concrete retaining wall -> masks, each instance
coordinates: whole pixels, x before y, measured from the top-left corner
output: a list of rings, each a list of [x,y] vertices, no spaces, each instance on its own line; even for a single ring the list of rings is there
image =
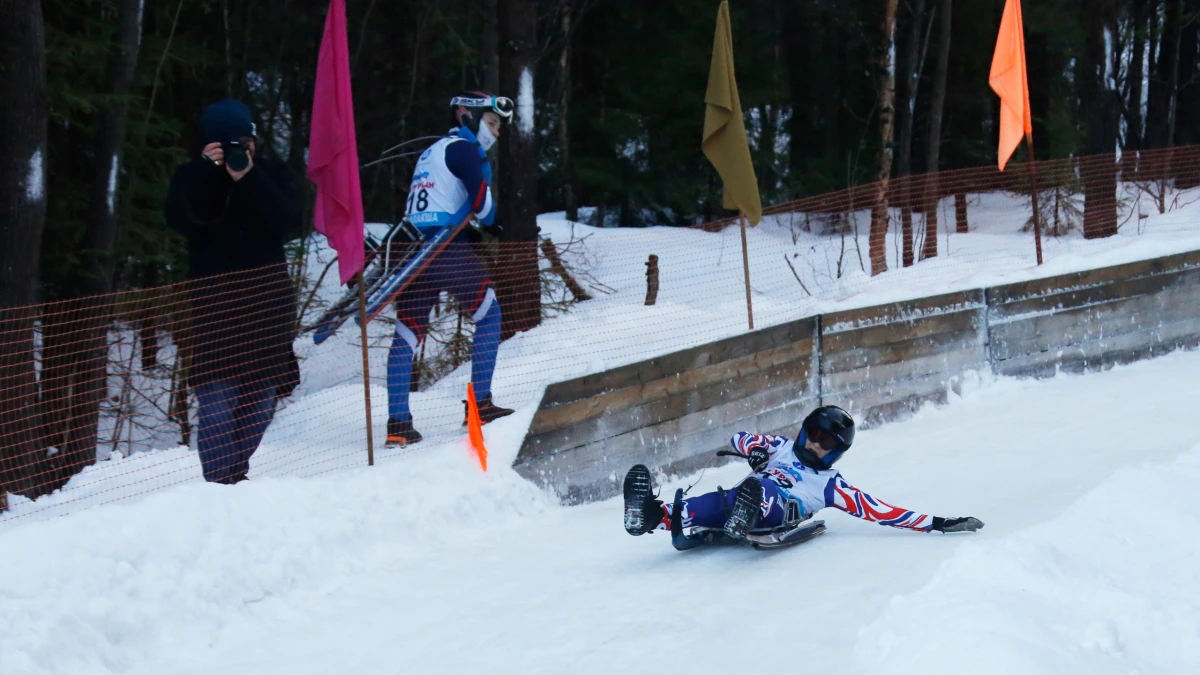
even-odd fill
[[[523,476],[557,493],[564,503],[580,503],[618,495],[624,470],[638,462],[671,474],[687,473],[708,465],[737,429],[794,435],[805,412],[822,402],[842,405],[866,428],[905,417],[927,402],[942,403],[967,371],[988,369],[1003,375],[1045,377],[1062,370],[1073,372],[1100,369],[1200,344],[1200,251],[992,288],[959,292],[802,319],[548,386],[513,467]]]

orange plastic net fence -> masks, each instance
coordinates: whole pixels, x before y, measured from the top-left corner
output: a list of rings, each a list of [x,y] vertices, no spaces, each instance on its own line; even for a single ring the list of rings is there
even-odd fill
[[[315,475],[368,463],[361,335],[352,318],[321,345],[312,341],[316,320],[345,293],[330,273],[335,254],[314,238],[301,259],[284,266],[99,297],[0,310],[0,489],[11,494],[0,522],[61,514],[183,483]],[[474,336],[495,292],[505,339],[499,346],[491,389],[493,401],[518,413],[491,423],[496,433],[521,436],[545,385],[745,332],[748,318],[740,233],[736,218],[689,228],[602,228],[602,214],[585,208],[578,224],[550,214],[541,218],[538,242],[455,244],[367,328],[374,458],[382,463],[411,452],[437,452],[466,439],[464,396],[481,356]],[[1024,164],[914,176],[777,205],[746,235],[754,326],[760,328],[819,313],[1075,271],[1200,248],[1200,148],[1041,162],[1032,173]],[[410,344],[411,374],[406,391],[411,423],[423,440],[385,448],[390,410],[398,406],[397,344]],[[1044,265],[1036,264],[1031,185],[1037,184]],[[377,237],[387,226],[369,225]]]

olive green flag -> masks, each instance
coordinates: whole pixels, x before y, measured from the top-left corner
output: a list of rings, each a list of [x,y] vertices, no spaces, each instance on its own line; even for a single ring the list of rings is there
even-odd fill
[[[703,152],[722,178],[724,186],[723,208],[741,210],[753,226],[761,220],[762,207],[742,113],[735,76],[729,8],[726,0],[721,3],[718,14],[708,85],[705,99],[706,107],[702,145]]]

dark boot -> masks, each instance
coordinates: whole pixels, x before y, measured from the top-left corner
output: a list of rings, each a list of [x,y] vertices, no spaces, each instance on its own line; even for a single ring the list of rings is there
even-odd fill
[[[663,521],[664,513],[661,501],[654,497],[652,480],[649,469],[645,465],[638,464],[631,468],[625,478],[623,487],[624,505],[624,526],[629,535],[638,536],[652,531]]]
[[[220,484],[233,485],[248,480],[248,477],[245,472],[236,472],[220,480],[214,481]]]
[[[411,419],[405,420],[401,420],[393,418],[389,418],[387,425],[387,434],[385,447],[398,447],[417,443],[422,440],[421,434],[415,430]]]
[[[762,516],[761,504],[763,497],[763,487],[757,478],[751,477],[744,480],[738,488],[735,496],[733,505],[724,527],[725,534],[734,539],[741,539],[745,537],[746,533],[757,525]]]
[[[486,424],[495,420],[512,414],[514,410],[501,407],[494,404],[490,395],[484,399],[477,402],[481,424]],[[466,426],[468,422],[469,408],[466,401],[464,399],[464,420],[463,425]]]

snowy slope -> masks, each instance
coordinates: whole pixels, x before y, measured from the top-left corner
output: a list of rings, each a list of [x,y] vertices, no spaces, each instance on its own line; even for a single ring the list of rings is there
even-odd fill
[[[0,672],[19,675],[45,673],[474,673],[746,672],[763,668],[785,672],[1060,673],[1196,672],[1200,550],[1195,515],[1180,507],[1200,482],[1194,402],[1200,391],[1200,353],[1181,353],[1097,374],[1040,381],[984,380],[942,409],[926,409],[908,421],[865,432],[839,467],[854,484],[896,504],[942,515],[978,515],[988,526],[974,537],[897,532],[824,511],[830,532],[801,548],[772,553],[741,550],[674,552],[663,534],[632,538],[621,530],[619,501],[560,508],[508,469],[529,416],[500,421],[485,428],[494,468],[484,476],[459,439],[389,463],[301,479],[258,477],[235,488],[193,484],[47,521],[19,520],[0,532]],[[697,490],[733,485],[745,469],[731,466],[706,471]]]
[[[1199,445],[1174,461],[1123,468],[1051,521],[1006,536],[964,543],[934,574],[928,584],[914,593],[893,598],[880,618],[861,629],[857,655],[864,669],[882,675],[938,672],[1007,673],[1200,673],[1200,517],[1171,497],[1194,494],[1200,483],[1200,449]]]

